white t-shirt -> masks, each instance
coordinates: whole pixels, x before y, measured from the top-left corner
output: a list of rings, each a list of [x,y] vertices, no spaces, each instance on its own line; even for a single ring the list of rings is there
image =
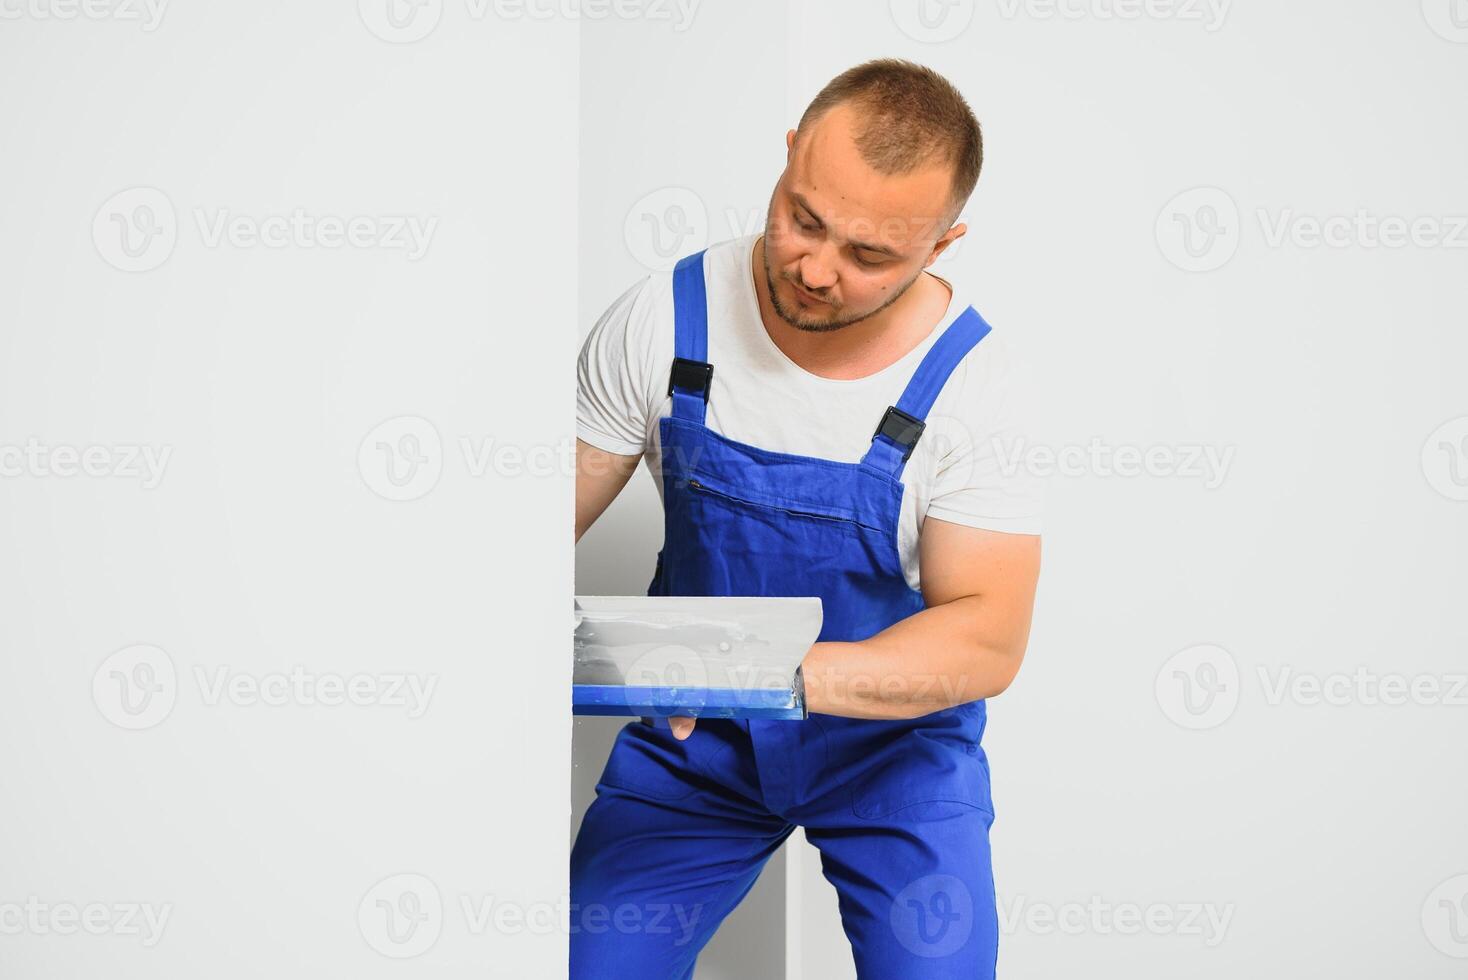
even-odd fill
[[[884,410],[896,403],[927,351],[971,300],[957,287],[941,322],[913,351],[877,373],[855,380],[829,380],[800,368],[775,345],[762,323],[751,269],[757,233],[709,246],[705,258],[708,323],[707,359],[714,367],[705,424],[725,437],[774,451],[856,463],[865,455]],[[1018,386],[1011,386],[1011,356],[998,326],[957,363],[927,415],[927,426],[900,476],[904,487],[898,537],[899,551],[908,585],[919,589],[917,534],[925,517],[1008,533],[1040,534],[1042,484],[1019,463],[1029,440],[1023,430]],[[675,351],[672,271],[649,275],[628,288],[601,316],[583,343],[578,359],[577,438],[605,451],[625,455],[643,454],[661,499],[659,419],[672,412],[668,384]]]

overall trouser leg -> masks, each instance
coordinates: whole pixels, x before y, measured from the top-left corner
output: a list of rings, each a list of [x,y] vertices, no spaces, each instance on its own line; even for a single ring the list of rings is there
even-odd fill
[[[794,828],[761,805],[746,732],[737,722],[702,720],[688,740],[676,741],[669,731],[633,721],[622,729],[597,789],[597,798],[587,811],[571,855],[570,977],[574,980],[678,980],[691,977],[695,959],[720,924],[749,891],[767,861]]]
[[[959,803],[925,803],[879,819],[848,818],[805,829],[807,839],[821,852],[823,874],[837,890],[842,924],[852,948],[858,976],[864,980],[991,980],[995,975],[998,927],[988,836],[992,816],[984,810]]]

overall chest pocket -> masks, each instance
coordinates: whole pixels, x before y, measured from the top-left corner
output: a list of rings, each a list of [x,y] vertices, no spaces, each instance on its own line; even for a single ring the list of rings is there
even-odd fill
[[[717,488],[695,478],[685,484],[695,499],[702,498],[719,502],[741,512],[758,516],[766,519],[784,517],[800,523],[808,523],[854,533],[861,529],[880,534],[884,531],[872,523],[833,509],[824,509],[809,505],[798,505],[757,499],[757,495]]]
[[[738,488],[711,484],[701,475],[691,477],[676,494],[667,531],[677,550],[677,569],[672,579],[684,592],[709,595],[819,596],[822,600],[824,620],[820,640],[857,639],[879,631],[911,611],[914,595],[905,578],[897,539],[898,501],[895,497],[887,514],[874,504],[862,508],[859,496],[834,487],[827,499],[815,494],[795,496],[808,488],[804,483],[789,496],[780,498]]]

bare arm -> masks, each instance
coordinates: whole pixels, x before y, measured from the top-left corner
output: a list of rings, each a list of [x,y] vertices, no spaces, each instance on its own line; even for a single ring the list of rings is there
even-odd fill
[[[641,454],[623,455],[606,452],[578,439],[576,445],[575,538],[577,543],[587,529],[598,519],[627,483],[642,457]]]
[[[888,719],[916,717],[959,704],[1000,694],[1014,679],[1027,646],[1040,563],[1040,536],[994,532],[929,518],[924,521],[919,543],[922,590],[927,607],[861,642],[817,642],[802,663],[810,711],[850,717]]]

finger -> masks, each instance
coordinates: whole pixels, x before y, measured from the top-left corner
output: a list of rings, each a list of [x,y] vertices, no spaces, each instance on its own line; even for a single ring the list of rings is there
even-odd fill
[[[670,725],[673,733],[677,739],[682,740],[687,739],[694,729],[696,718],[675,717],[670,719]]]

